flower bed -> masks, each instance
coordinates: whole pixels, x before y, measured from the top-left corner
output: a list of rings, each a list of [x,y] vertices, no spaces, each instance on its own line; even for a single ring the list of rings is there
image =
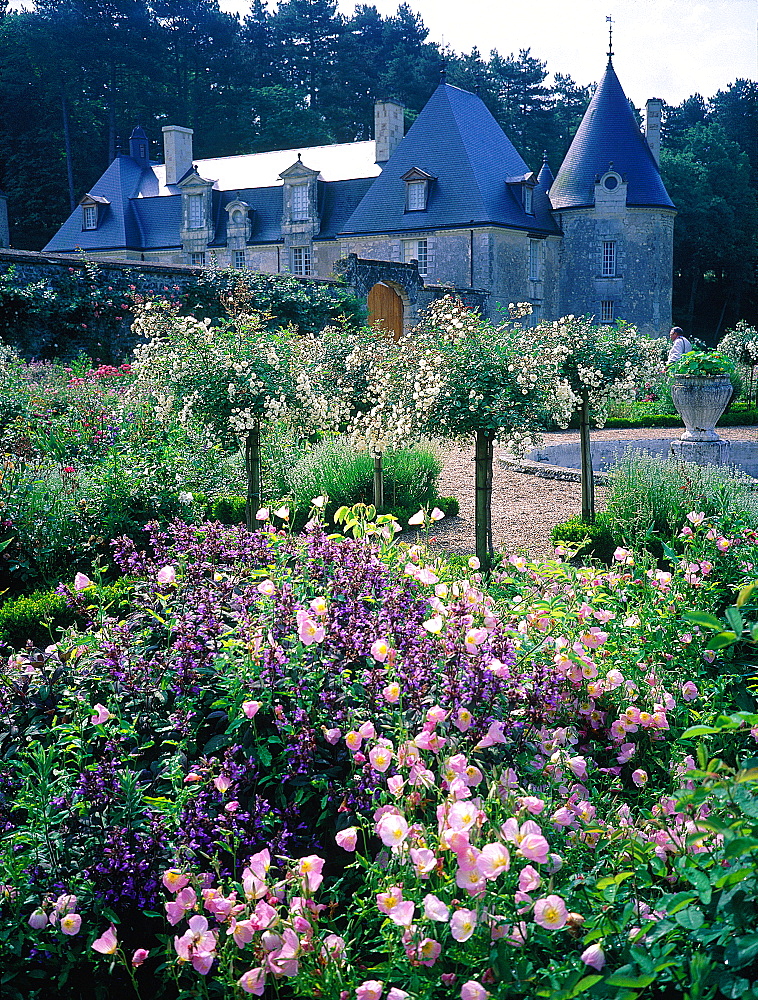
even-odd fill
[[[751,577],[757,554],[755,533],[725,534],[694,511],[668,570],[618,548],[612,569],[511,558],[486,582],[462,560],[431,559],[421,548],[394,545],[392,522],[360,509],[340,512],[354,537],[326,536],[316,517],[300,540],[263,522],[259,531],[214,525],[153,527],[149,538],[114,542],[114,557],[131,586],[130,611],[111,618],[96,586],[82,573],[64,593],[79,621],[88,613],[92,625],[46,649],[17,652],[3,669],[0,708],[0,821],[2,835],[0,965],[8,997],[161,996],[319,996],[332,1000],[422,1000],[536,997],[745,994],[756,977],[754,849],[758,824],[751,757],[758,720],[749,688],[750,589],[719,619],[732,589]]]

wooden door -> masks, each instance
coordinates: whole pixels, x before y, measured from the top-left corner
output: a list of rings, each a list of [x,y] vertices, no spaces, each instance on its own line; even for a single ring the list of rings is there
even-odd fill
[[[403,332],[404,321],[402,300],[392,287],[381,282],[376,284],[370,289],[367,300],[369,325],[375,328],[384,330],[392,334],[394,340],[398,341]]]

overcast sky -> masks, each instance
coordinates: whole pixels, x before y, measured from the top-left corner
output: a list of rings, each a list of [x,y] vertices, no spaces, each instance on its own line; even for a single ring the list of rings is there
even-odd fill
[[[525,47],[547,63],[548,71],[568,73],[580,84],[598,81],[604,69],[607,46],[606,14],[614,17],[614,65],[627,95],[640,107],[648,97],[660,97],[672,105],[697,92],[708,98],[739,77],[758,79],[758,5],[755,0],[537,0],[536,4],[515,0],[408,0],[411,8],[421,14],[433,41],[443,42],[459,53],[477,46],[484,55],[494,48],[505,55]],[[399,0],[363,0],[374,4],[384,17],[396,11]],[[250,4],[236,0],[219,0],[224,10],[246,13]],[[337,0],[342,13],[351,14],[356,4],[351,0]]]

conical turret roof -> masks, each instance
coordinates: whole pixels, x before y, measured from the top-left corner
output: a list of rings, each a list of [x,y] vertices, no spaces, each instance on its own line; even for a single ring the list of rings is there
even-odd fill
[[[537,183],[546,193],[550,190],[554,182],[554,176],[548,162],[547,152],[545,151],[543,155],[543,162],[540,170],[537,176]]]
[[[674,207],[665,189],[657,164],[639,127],[609,58],[607,67],[551,188],[549,196],[554,210],[594,205],[595,181],[611,168],[627,182],[627,205]]]

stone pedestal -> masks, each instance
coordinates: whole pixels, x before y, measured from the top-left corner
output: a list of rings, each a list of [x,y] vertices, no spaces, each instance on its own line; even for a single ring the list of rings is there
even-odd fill
[[[728,465],[730,458],[730,442],[719,437],[714,439],[702,440],[690,440],[683,438],[671,442],[669,454],[671,458],[700,465]]]

